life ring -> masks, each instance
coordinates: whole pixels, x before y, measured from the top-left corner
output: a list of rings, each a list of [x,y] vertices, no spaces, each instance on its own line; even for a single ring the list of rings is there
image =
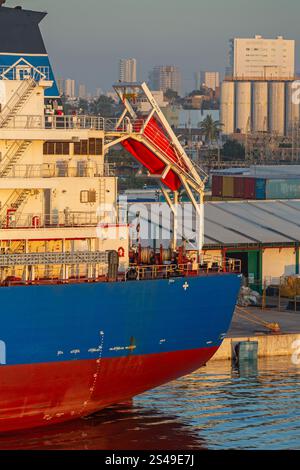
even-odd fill
[[[118,250],[118,254],[119,258],[124,258],[125,256],[125,249],[123,247],[119,247]]]
[[[39,216],[36,216],[32,217],[32,225],[35,229],[36,228],[40,227],[40,218]]]

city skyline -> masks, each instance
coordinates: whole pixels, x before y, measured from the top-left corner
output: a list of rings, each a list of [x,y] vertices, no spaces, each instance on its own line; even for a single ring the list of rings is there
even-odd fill
[[[212,70],[224,72],[227,62],[228,41],[233,37],[251,37],[256,34],[272,37],[279,35],[295,40],[299,45],[300,37],[297,21],[300,10],[299,3],[295,0],[290,0],[288,13],[280,0],[266,0],[262,6],[258,0],[253,0],[250,5],[244,0],[229,0],[224,4],[223,0],[203,0],[200,5],[199,0],[187,0],[184,4],[178,0],[164,0],[163,4],[155,0],[150,5],[136,0],[128,0],[125,9],[122,0],[103,1],[100,6],[98,0],[87,0],[83,3],[78,0],[64,0],[63,4],[57,0],[39,0],[38,9],[48,11],[49,15],[41,24],[50,57],[55,66],[56,76],[71,76],[79,83],[85,83],[90,90],[100,86],[107,91],[116,79],[118,72],[118,62],[123,57],[135,57],[139,65],[138,75],[143,79],[147,79],[148,72],[156,65],[172,63],[182,69],[183,83],[183,92],[192,90],[194,81],[194,72],[198,70]],[[37,9],[36,0],[7,0],[6,6],[15,6],[21,4],[23,8]],[[82,17],[88,19],[90,27],[85,29]],[[297,70],[299,70],[299,54],[297,49]],[[122,15],[114,14],[121,9]],[[173,22],[169,20],[171,10]],[[105,16],[101,13],[105,8]]]

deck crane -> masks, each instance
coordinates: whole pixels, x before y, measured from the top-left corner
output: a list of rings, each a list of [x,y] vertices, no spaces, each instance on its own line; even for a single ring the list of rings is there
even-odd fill
[[[199,232],[198,251],[202,251],[204,236],[204,192],[207,175],[191,161],[164,115],[146,83],[123,83],[119,82],[113,87],[124,106],[124,110],[112,129],[105,129],[105,133],[111,140],[106,145],[106,151],[113,145],[120,144],[140,162],[147,168],[150,174],[158,178],[164,196],[173,214],[173,241],[172,248],[176,251],[177,237],[177,221],[178,190],[183,187],[196,212],[199,222]],[[137,99],[148,103],[149,112],[146,116],[136,110]],[[167,189],[172,191],[174,197],[171,198]]]

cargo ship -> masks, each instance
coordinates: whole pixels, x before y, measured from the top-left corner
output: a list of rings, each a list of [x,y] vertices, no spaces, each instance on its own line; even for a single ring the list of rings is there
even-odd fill
[[[45,13],[0,6],[0,297],[1,307],[0,350],[0,433],[63,422],[91,414],[112,404],[121,403],[143,392],[196,370],[207,362],[219,348],[229,328],[240,286],[240,266],[238,260],[206,258],[203,249],[203,198],[204,178],[188,158],[145,83],[115,84],[115,90],[124,106],[124,112],[114,120],[100,116],[64,115],[57,85],[39,27]],[[113,145],[122,145],[157,179],[174,214],[180,188],[185,189],[201,221],[199,246],[192,252],[181,249],[174,235],[167,253],[163,250],[153,251],[151,259],[143,257],[140,248],[132,249],[128,224],[121,219],[117,210],[113,220],[107,207],[116,208],[118,203],[117,179],[104,157]],[[147,116],[138,114],[135,105],[142,95],[149,105]],[[174,215],[173,235],[176,230],[176,219]]]

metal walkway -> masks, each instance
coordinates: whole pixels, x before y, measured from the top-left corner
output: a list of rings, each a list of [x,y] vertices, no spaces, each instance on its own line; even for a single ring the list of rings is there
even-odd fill
[[[98,251],[90,252],[85,251],[83,252],[68,252],[52,253],[54,252],[36,253],[6,254],[0,256],[0,267],[25,266],[52,265],[67,265],[90,264],[108,264],[109,258],[109,252],[102,252]]]

